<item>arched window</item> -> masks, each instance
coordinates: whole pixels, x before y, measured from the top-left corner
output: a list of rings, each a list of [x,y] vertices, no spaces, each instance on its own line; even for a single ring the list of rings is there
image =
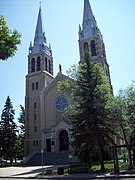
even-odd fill
[[[88,43],[86,41],[84,44],[84,52],[88,52],[89,50]]]
[[[95,41],[93,39],[91,42],[91,54],[92,56],[96,56],[96,50]]]
[[[36,82],[36,89],[38,89],[38,82]]]
[[[34,131],[37,132],[37,127],[35,125]],[[37,147],[38,145],[38,141],[36,141],[37,143]]]
[[[45,69],[47,72],[47,58],[45,56]]]
[[[37,60],[37,71],[40,71],[40,57],[38,57]]]
[[[49,59],[49,73],[51,73],[51,61]]]
[[[32,90],[34,90],[34,83],[32,83]]]
[[[35,72],[35,58],[32,58],[31,65],[31,72]]]

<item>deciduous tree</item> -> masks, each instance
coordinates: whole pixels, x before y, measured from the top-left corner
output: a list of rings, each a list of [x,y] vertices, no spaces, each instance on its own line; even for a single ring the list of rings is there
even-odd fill
[[[15,28],[13,31],[9,29],[6,23],[4,16],[0,15],[0,60],[7,60],[9,57],[13,57],[15,54],[17,50],[17,45],[21,43],[20,37],[21,39],[21,35]]]

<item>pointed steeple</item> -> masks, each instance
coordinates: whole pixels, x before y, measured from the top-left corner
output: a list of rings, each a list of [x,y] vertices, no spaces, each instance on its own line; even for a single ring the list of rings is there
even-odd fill
[[[80,62],[84,62],[85,58],[85,53],[88,52],[92,60],[92,62],[97,62],[102,64],[106,75],[109,77],[110,85],[111,88],[111,81],[110,77],[109,66],[107,62],[105,50],[105,47],[101,33],[97,25],[97,23],[94,16],[90,5],[89,0],[84,0],[84,5],[83,18],[82,29],[80,25],[79,28],[79,44],[80,58]]]
[[[95,20],[93,15],[92,10],[90,5],[89,0],[84,0],[84,10],[83,14],[84,12],[83,17],[83,26],[85,26],[86,25],[88,21],[93,20]]]
[[[46,43],[45,32],[44,33],[42,18],[41,5],[40,5],[38,17],[36,29],[35,33],[34,44],[41,44]]]
[[[94,16],[90,5],[89,0],[84,0],[84,5],[83,18],[82,29],[81,33],[79,29],[79,39],[84,39],[89,38],[94,35],[99,33],[98,26],[97,28],[97,23]]]
[[[35,34],[33,47],[32,44],[30,45],[29,50],[29,54],[32,54],[37,53],[43,51],[50,56],[52,56],[52,52],[50,48],[48,47],[45,35],[43,23],[42,19],[42,15],[41,4],[40,4],[38,16],[37,21]]]

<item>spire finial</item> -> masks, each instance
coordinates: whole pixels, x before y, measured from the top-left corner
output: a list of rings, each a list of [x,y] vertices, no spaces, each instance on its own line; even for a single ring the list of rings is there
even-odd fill
[[[36,29],[35,33],[34,44],[43,44],[45,42],[46,43],[44,31],[42,19],[41,5],[41,1],[40,4],[38,16]]]
[[[39,2],[39,7],[41,10],[41,6],[42,2]]]

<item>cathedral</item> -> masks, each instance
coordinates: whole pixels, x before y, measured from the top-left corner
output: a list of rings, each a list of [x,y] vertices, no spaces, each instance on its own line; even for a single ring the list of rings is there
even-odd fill
[[[61,65],[59,65],[59,70],[58,74],[54,78],[53,73],[53,55],[52,51],[51,46],[47,44],[42,19],[41,5],[39,11],[35,33],[34,42],[30,44],[28,58],[28,73],[26,76],[26,85],[25,108],[25,134],[24,157],[24,164],[35,165],[41,165],[41,160],[45,164],[69,164],[69,158],[73,158],[74,150],[70,143],[72,139],[70,129],[73,127],[68,118],[68,114],[64,114],[64,109],[69,106],[72,100],[68,94],[62,92],[58,92],[57,87],[57,83],[63,79],[67,78],[63,73],[62,75]],[[107,62],[104,43],[101,33],[98,27],[90,5],[89,0],[84,0],[84,6],[83,19],[82,26],[79,26],[79,45],[80,61],[78,62],[83,62],[84,58],[84,53],[87,48],[92,59],[97,62],[100,62],[103,66],[105,73],[109,78],[111,84],[110,74],[109,70],[109,66]]]

